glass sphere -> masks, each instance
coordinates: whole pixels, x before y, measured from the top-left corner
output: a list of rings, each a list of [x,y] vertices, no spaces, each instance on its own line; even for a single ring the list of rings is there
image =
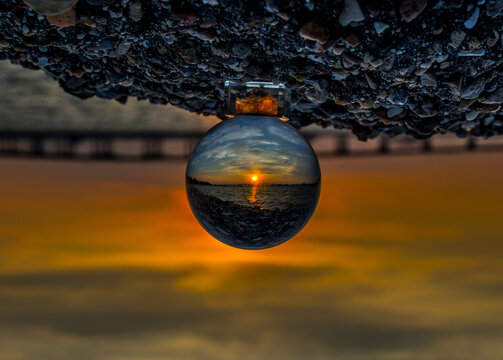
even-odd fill
[[[243,249],[265,249],[281,244],[296,235],[308,222],[315,210],[319,199],[321,175],[317,157],[308,142],[291,126],[274,117],[239,115],[221,122],[211,129],[201,140],[191,155],[186,172],[186,188],[189,204],[197,220],[209,234],[227,245]]]

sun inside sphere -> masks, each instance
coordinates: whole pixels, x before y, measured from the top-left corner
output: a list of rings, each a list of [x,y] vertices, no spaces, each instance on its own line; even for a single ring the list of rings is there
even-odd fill
[[[265,249],[281,244],[296,235],[307,223],[313,214],[319,199],[321,175],[317,157],[309,144],[293,127],[274,117],[262,116],[238,115],[222,122],[211,129],[201,140],[194,150],[188,163],[186,175],[186,190],[191,209],[198,221],[208,233],[225,244],[242,249]]]

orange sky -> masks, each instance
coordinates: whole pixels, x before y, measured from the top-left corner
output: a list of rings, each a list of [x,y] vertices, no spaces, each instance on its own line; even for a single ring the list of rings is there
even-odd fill
[[[495,359],[503,357],[503,303],[501,206],[503,198],[502,154],[464,155],[349,159],[322,161],[322,192],[317,212],[304,230],[292,240],[271,250],[245,251],[223,245],[206,234],[190,213],[183,188],[185,164],[160,163],[134,164],[83,163],[0,160],[0,359],[9,359],[290,359],[460,359]]]

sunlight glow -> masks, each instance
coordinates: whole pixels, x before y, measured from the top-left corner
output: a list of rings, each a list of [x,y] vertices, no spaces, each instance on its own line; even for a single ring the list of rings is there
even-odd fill
[[[250,182],[255,185],[256,184],[258,183],[260,179],[260,175],[256,173],[251,173],[253,174],[249,174],[248,177]]]

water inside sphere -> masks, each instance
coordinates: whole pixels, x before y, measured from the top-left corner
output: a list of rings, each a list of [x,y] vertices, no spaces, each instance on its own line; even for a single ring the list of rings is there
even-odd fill
[[[186,175],[186,190],[190,206],[197,220],[209,234],[227,245],[243,249],[264,249],[278,245],[292,238],[306,225],[314,212],[319,199],[321,175],[317,157],[309,144],[293,127],[273,117],[261,116],[239,115],[215,126],[204,136],[195,149],[188,163]]]

